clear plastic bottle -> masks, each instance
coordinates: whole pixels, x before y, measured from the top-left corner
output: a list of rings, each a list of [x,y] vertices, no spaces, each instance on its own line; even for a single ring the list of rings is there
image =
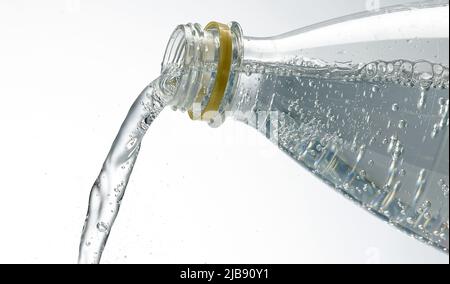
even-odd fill
[[[219,126],[228,116],[244,122],[260,131],[283,151],[337,190],[374,214],[413,236],[443,250],[448,252],[449,209],[449,134],[448,130],[449,84],[449,8],[448,3],[436,5],[397,6],[374,12],[367,12],[322,23],[270,38],[245,37],[238,23],[227,25],[212,22],[204,29],[198,24],[180,25],[173,34],[168,45],[162,68],[164,74],[179,72],[160,84],[162,88],[170,87],[175,93],[171,105],[175,108],[187,111],[192,119],[205,120],[212,126]]]

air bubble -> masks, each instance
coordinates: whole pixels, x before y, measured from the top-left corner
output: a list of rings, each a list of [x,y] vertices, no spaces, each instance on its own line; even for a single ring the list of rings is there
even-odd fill
[[[418,62],[414,64],[414,79],[418,82],[419,82],[421,86],[428,87],[430,86],[431,82],[430,82],[433,78],[433,67],[431,63],[424,61],[420,62]]]
[[[403,80],[404,80],[403,83],[407,83],[408,81],[412,79],[413,71],[413,67],[412,63],[408,62],[404,62],[401,66],[400,69],[400,75]]]
[[[441,187],[443,193],[445,197],[448,197],[449,193],[449,185],[445,184],[444,183]]]
[[[396,112],[399,111],[400,107],[399,104],[396,103],[392,105],[392,111]]]
[[[404,129],[407,128],[408,124],[406,120],[400,120],[398,126],[400,129]]]
[[[135,147],[137,142],[137,138],[133,138],[135,137],[131,138],[127,144],[127,147],[129,150]]]
[[[422,110],[423,109],[426,103],[426,98],[427,100],[426,94],[427,96],[426,90],[423,88],[422,87],[420,96],[417,106],[419,110]]]
[[[441,75],[443,73],[444,69],[442,65],[436,64],[433,66],[433,70],[434,74],[439,75]]]
[[[100,222],[97,224],[97,228],[99,232],[103,233],[107,232],[109,228],[108,229],[108,225],[103,222]]]
[[[387,67],[386,63],[382,62],[381,61],[378,65],[378,71],[381,76],[385,76],[384,75],[387,71]]]

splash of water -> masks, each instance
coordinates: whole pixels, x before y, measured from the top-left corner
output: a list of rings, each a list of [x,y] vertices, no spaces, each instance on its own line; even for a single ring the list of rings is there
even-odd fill
[[[92,188],[89,203],[89,207],[80,243],[79,258],[79,264],[98,264],[100,260],[112,227],[119,211],[122,200],[140,149],[142,140],[149,127],[166,105],[168,101],[168,97],[162,93],[159,87],[160,80],[157,79],[144,89],[132,106],[117,136],[105,161],[102,169]]]

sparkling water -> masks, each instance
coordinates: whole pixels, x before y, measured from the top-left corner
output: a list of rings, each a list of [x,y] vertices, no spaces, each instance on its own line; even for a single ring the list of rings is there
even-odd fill
[[[102,169],[92,188],[89,203],[89,207],[82,235],[80,246],[79,263],[86,264],[98,264],[112,227],[116,218],[131,174],[140,150],[142,140],[149,127],[167,103],[167,99],[161,92],[159,86],[159,78],[145,88],[132,106],[117,136],[105,161]]]
[[[374,214],[413,236],[443,250],[448,252],[449,208],[449,118],[448,67],[428,62],[411,62],[404,60],[385,62],[380,61],[362,65],[334,66],[321,66],[321,63],[299,61],[285,64],[248,62],[237,72],[243,72],[237,91],[239,95],[233,106],[236,118],[255,127],[280,147],[286,153],[330,185]]]

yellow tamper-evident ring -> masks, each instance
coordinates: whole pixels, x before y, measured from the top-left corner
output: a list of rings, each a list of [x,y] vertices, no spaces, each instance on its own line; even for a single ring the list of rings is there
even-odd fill
[[[222,100],[224,97],[230,74],[232,59],[232,37],[230,28],[228,25],[216,22],[211,22],[205,27],[205,31],[216,30],[219,34],[219,41],[220,45],[219,52],[219,58],[217,68],[217,72],[213,89],[209,101],[206,106],[201,112],[201,116],[199,117],[194,116],[193,110],[188,111],[191,119],[198,119],[210,121],[219,110]],[[203,86],[195,99],[195,103],[201,103],[203,98],[206,96],[207,88]]]

